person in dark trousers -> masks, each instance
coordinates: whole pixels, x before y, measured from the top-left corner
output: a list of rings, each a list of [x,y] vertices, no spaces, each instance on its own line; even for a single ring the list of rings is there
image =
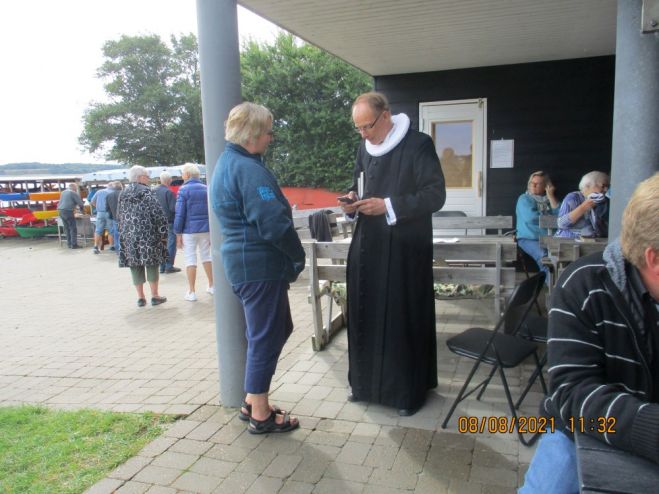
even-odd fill
[[[118,214],[117,212],[119,196],[123,187],[121,181],[112,181],[108,186],[109,191],[106,197],[107,208],[109,212],[110,224],[111,229],[110,234],[113,239],[113,245],[109,250],[116,250],[117,254],[118,254],[120,246],[118,228]]]
[[[410,119],[404,114],[392,115],[386,98],[382,93],[370,92],[357,97],[351,109],[356,132],[363,138],[357,154],[353,185],[345,199],[356,202],[339,202],[347,216],[356,216],[356,225],[349,251],[347,267],[349,365],[350,401],[367,401],[397,408],[400,416],[413,415],[424,404],[427,391],[437,386],[436,330],[433,278],[432,214],[443,206],[446,195],[444,178],[434,144],[431,137],[410,128]]]
[[[177,238],[173,228],[176,209],[176,197],[169,187],[172,181],[171,174],[165,171],[160,174],[160,184],[155,190],[156,196],[167,218],[168,224],[167,248],[168,254],[167,259],[160,267],[160,273],[172,273],[179,272],[182,270],[174,266],[175,257],[177,248],[176,243]]]
[[[239,297],[245,313],[247,346],[245,374],[245,399],[238,417],[248,422],[248,431],[253,434],[287,432],[299,427],[298,419],[270,404],[268,394],[280,353],[293,328],[288,296],[289,283],[295,281],[305,265],[305,253],[294,227],[291,208],[271,171],[267,169],[263,161],[263,156],[272,139],[272,114],[263,106],[245,102],[232,109],[225,125],[226,147],[217,164],[210,187],[211,206],[220,223],[223,238],[221,253],[226,276],[235,294]]]
[[[560,277],[552,295],[548,331],[548,371],[550,379],[550,394],[543,402],[541,412],[554,419],[556,431],[542,436],[519,493],[578,493],[576,450],[572,434],[579,433],[587,434],[609,445],[659,463],[659,214],[659,173],[638,185],[623,213],[620,239],[609,244],[604,252],[586,256],[571,264]]]
[[[77,249],[81,248],[77,242],[77,228],[74,211],[76,207],[80,208],[81,212],[84,212],[84,204],[78,192],[78,185],[75,183],[70,183],[67,189],[62,192],[60,198],[57,208],[64,227],[68,248],[73,249]]]

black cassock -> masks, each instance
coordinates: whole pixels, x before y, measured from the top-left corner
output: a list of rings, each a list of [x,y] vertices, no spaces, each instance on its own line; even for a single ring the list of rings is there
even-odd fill
[[[358,151],[355,168],[355,191],[357,177],[364,171],[364,197],[390,198],[397,222],[388,226],[385,215],[375,216],[359,215],[349,251],[347,272],[348,304],[349,378],[353,395],[358,399],[394,407],[413,409],[423,404],[427,390],[437,386],[437,358],[432,263],[432,213],[443,206],[446,196],[444,179],[433,142],[429,136],[410,129],[401,142],[387,154],[377,157],[369,156],[363,141]]]

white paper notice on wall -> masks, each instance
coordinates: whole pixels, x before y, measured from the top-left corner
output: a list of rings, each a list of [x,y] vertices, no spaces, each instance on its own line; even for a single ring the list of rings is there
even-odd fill
[[[513,168],[514,162],[514,140],[508,140],[502,139],[500,140],[494,140],[490,141],[491,147],[490,153],[491,161],[490,168]]]

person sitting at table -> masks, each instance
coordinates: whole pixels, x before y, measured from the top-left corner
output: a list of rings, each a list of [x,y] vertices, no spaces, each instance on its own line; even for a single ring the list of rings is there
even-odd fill
[[[555,188],[547,174],[542,171],[536,171],[530,175],[527,185],[527,191],[518,197],[516,208],[517,245],[525,252],[534,259],[540,270],[545,271],[549,276],[549,270],[542,262],[542,258],[547,255],[547,251],[539,244],[539,237],[548,234],[547,230],[539,227],[539,219],[541,215],[554,215],[558,214],[559,202],[555,195]]]
[[[569,193],[564,199],[559,210],[557,223],[558,227],[556,237],[572,238],[587,237],[608,237],[608,199],[606,195],[610,182],[609,177],[606,173],[598,171],[592,171],[583,176],[579,184],[579,191]]]
[[[659,304],[659,172],[637,186],[623,214],[620,238],[608,245],[605,251],[586,256],[572,263],[560,277],[552,296],[548,330],[548,371],[550,379],[550,393],[541,406],[541,413],[553,419],[556,431],[543,434],[519,493],[578,492],[576,454],[573,433],[584,433],[614,447],[659,463]]]

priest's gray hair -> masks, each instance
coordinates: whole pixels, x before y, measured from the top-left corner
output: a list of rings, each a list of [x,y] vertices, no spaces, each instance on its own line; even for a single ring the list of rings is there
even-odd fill
[[[387,97],[383,93],[377,92],[367,92],[358,96],[355,100],[352,106],[354,108],[357,104],[362,102],[366,102],[375,114],[380,114],[385,111],[390,111],[389,103]]]
[[[582,177],[579,183],[579,189],[582,193],[586,189],[595,186],[608,186],[610,182],[609,176],[605,173],[600,171],[591,171]]]
[[[149,176],[147,169],[144,167],[139,165],[135,165],[129,169],[128,173],[128,177],[130,182],[138,182],[138,179],[142,176]]]

